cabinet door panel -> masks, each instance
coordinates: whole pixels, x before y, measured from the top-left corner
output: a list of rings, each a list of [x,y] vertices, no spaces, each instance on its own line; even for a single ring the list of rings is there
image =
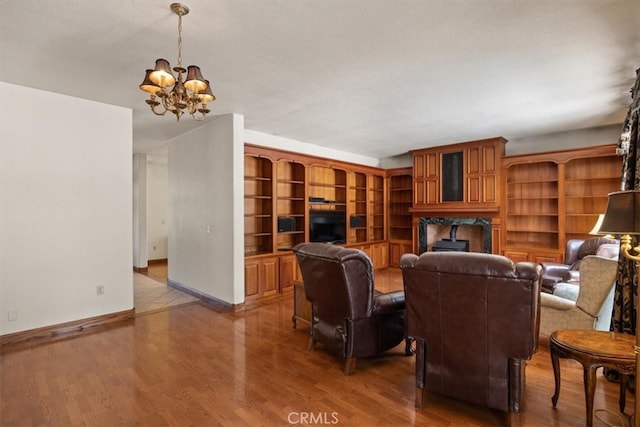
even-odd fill
[[[245,260],[245,296],[249,297],[250,296],[258,295],[259,291],[260,276],[259,272],[259,268],[260,262],[256,260]]]
[[[478,203],[482,200],[481,193],[481,180],[479,176],[470,176],[467,180],[467,203]]]
[[[266,259],[262,260],[262,284],[261,295],[265,295],[264,296],[276,294],[278,290],[278,257]]]
[[[438,181],[431,180],[425,182],[426,190],[426,202],[429,204],[435,204],[440,202],[439,193],[439,188]]]
[[[505,250],[503,255],[510,259],[515,263],[526,261],[529,261],[529,255],[528,253],[523,251],[519,251]]]
[[[427,199],[426,180],[416,180],[414,184],[414,204],[419,205],[423,205],[427,203]]]
[[[534,253],[533,256],[533,261],[536,263],[562,263],[562,258],[563,258],[562,254],[558,253]]]
[[[493,146],[484,146],[483,149],[483,154],[481,162],[482,162],[482,172],[487,173],[497,173],[497,168],[496,159],[499,157],[496,152],[496,148]]]
[[[401,256],[402,256],[403,246],[401,243],[390,243],[389,247],[390,249],[390,258],[389,262],[391,266],[393,266],[398,267]]]
[[[481,171],[481,154],[479,146],[474,148],[468,149],[466,154],[467,156],[467,174],[479,174]]]
[[[483,183],[482,188],[483,194],[482,201],[488,203],[497,202],[497,196],[498,190],[496,177],[493,175],[488,175],[483,177]]]
[[[284,256],[280,257],[279,264],[279,281],[280,291],[284,291],[291,288],[294,280],[296,263],[295,256],[291,255],[292,256]]]

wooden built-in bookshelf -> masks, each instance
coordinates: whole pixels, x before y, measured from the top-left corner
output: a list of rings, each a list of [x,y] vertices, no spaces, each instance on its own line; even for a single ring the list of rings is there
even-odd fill
[[[570,239],[587,239],[600,214],[605,212],[608,192],[619,190],[622,170],[622,158],[616,155],[615,144],[610,144],[585,148],[503,157],[503,196],[506,203],[501,213],[504,226],[502,248],[502,253],[515,261],[529,260],[535,262],[556,261],[563,261],[566,241]]]
[[[348,204],[349,228],[348,243],[359,243],[367,241],[367,174],[360,172],[351,172],[348,177],[349,181],[348,190]]]
[[[245,143],[245,191],[244,202],[245,234],[245,298],[251,298],[271,296],[292,289],[294,280],[300,280],[300,275],[292,248],[298,244],[310,240],[310,218],[322,211],[340,217],[344,224],[344,236],[333,243],[358,248],[371,255],[375,268],[388,267],[387,215],[386,172],[382,169],[252,145]]]
[[[273,252],[273,228],[274,224],[273,205],[273,164],[269,159],[257,157],[245,156],[244,191],[244,219],[245,241],[245,256],[255,255]]]

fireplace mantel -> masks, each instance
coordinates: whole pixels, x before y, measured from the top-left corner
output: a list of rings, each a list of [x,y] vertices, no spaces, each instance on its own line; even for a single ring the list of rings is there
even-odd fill
[[[439,204],[438,206],[430,207],[413,207],[408,210],[416,217],[439,217],[454,216],[459,217],[463,216],[468,217],[495,216],[499,216],[499,207],[488,207],[468,206],[470,205],[463,206],[457,205],[449,207]]]

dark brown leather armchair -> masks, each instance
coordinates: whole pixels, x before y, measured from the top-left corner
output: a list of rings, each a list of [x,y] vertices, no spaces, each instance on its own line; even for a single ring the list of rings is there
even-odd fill
[[[416,340],[416,407],[422,407],[424,389],[440,394],[506,412],[520,412],[524,385],[525,363],[537,349],[539,328],[541,267],[537,264],[526,262],[515,264],[504,256],[467,252],[426,252],[418,256],[411,254],[402,255],[401,261],[406,299],[406,323],[408,336]]]
[[[372,356],[397,346],[404,339],[404,309],[405,305],[404,290],[396,291],[383,294],[374,290],[374,274],[371,260],[364,252],[323,243],[302,243],[293,248],[302,274],[306,298],[310,301],[312,308],[312,321],[310,333],[309,349],[313,350],[318,341],[331,351],[345,358],[344,375],[353,373],[357,358]]]
[[[542,263],[543,271],[542,291],[549,293],[553,293],[556,284],[560,282],[579,282],[579,272],[580,264],[583,258],[590,255],[597,255],[599,248],[603,245],[620,245],[618,240],[602,237],[594,237],[586,240],[578,239],[569,239],[566,243],[564,263],[558,263],[546,262]]]

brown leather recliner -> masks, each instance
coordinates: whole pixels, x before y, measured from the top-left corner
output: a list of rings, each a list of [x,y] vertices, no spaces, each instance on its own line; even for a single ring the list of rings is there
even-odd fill
[[[565,256],[564,263],[558,263],[546,262],[542,263],[543,271],[542,291],[549,293],[553,293],[556,284],[562,282],[579,282],[579,272],[580,264],[583,258],[590,255],[597,255],[599,248],[603,245],[620,245],[618,240],[605,237],[594,237],[586,240],[578,239],[569,239],[566,243]]]
[[[506,412],[520,412],[523,396],[525,363],[537,349],[539,327],[541,266],[526,261],[516,264],[504,256],[469,252],[425,252],[419,256],[412,254],[404,254],[401,259],[406,301],[406,322],[408,336],[416,340],[416,407],[422,407],[424,389],[440,394]]]
[[[372,356],[397,346],[405,336],[404,321],[405,305],[404,290],[396,291],[383,294],[374,290],[374,275],[372,262],[364,252],[323,243],[301,243],[293,248],[302,274],[305,293],[312,306],[312,321],[310,333],[309,349],[313,350],[318,341],[332,351],[345,358],[344,375],[353,373],[357,358]]]

